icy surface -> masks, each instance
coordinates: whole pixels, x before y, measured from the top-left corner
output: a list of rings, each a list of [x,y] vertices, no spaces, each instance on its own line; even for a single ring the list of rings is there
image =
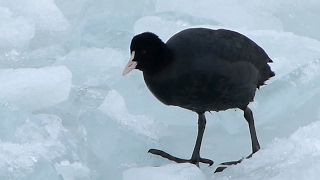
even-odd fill
[[[81,0],[77,1],[53,0],[0,0],[0,175],[0,179],[46,179],[50,180],[97,179],[127,180],[138,179],[174,179],[257,180],[285,180],[298,179],[317,180],[320,172],[320,80],[320,0],[245,0],[241,1],[231,0],[200,1],[184,0],[167,1],[153,0]],[[276,74],[264,87],[257,91],[255,101],[250,104],[254,114],[257,133],[262,149],[251,158],[238,165],[229,167],[222,173],[213,173],[221,162],[239,159],[248,155],[252,149],[247,125],[240,110],[230,110],[218,113],[206,114],[207,124],[201,151],[203,157],[212,159],[215,163],[211,168],[201,164],[200,169],[190,164],[176,164],[147,153],[149,148],[159,148],[183,158],[190,158],[197,132],[197,117],[195,113],[176,107],[169,107],[160,103],[145,86],[141,72],[135,71],[124,77],[121,76],[123,68],[129,58],[129,46],[131,38],[136,34],[146,31],[153,31],[165,42],[175,33],[190,27],[227,28],[243,33],[263,47],[274,61],[271,65]]]
[[[0,70],[0,101],[14,104],[19,107],[30,111],[37,110],[53,106],[68,99],[69,93],[71,88],[71,84],[72,74],[66,67],[62,66],[58,66],[54,67],[47,67],[36,69],[27,68],[23,69],[4,69]]]
[[[307,126],[300,128],[287,138],[275,140],[264,149],[249,160],[245,160],[244,162],[237,166],[227,169],[224,173],[216,174],[211,177],[214,179],[223,179],[227,180],[232,179],[246,180],[265,179],[279,180],[300,179],[316,179],[320,169],[319,161],[320,153],[320,138],[319,140],[320,132],[320,120]]]
[[[161,180],[165,179],[184,180],[204,180],[206,179],[204,174],[203,174],[199,168],[194,165],[190,164],[170,164],[159,167],[152,167],[136,168],[132,168],[126,171],[124,171],[123,176],[123,180]]]

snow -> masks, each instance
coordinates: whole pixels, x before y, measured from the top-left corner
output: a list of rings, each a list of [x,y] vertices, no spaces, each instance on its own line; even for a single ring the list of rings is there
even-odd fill
[[[254,180],[258,179],[267,180],[300,179],[317,180],[320,169],[320,104],[320,35],[318,31],[320,27],[320,0],[244,0],[240,2],[233,0],[198,1],[186,0],[165,1],[149,0],[126,1],[122,0],[81,0],[77,1],[51,0],[18,0],[14,1],[0,0],[0,179],[71,179],[122,179],[126,180],[161,179]],[[237,160],[250,154],[251,146],[248,128],[241,111],[230,110],[218,113],[206,114],[207,124],[202,145],[201,155],[214,161],[213,167],[201,164],[199,168],[191,164],[177,164],[146,152],[151,148],[158,148],[182,158],[190,158],[196,137],[197,129],[196,113],[176,107],[165,106],[152,95],[145,85],[141,72],[135,71],[122,78],[122,71],[129,58],[129,45],[133,35],[146,31],[153,31],[165,42],[175,33],[190,27],[227,28],[244,34],[259,44],[274,61],[271,65],[276,74],[264,87],[257,91],[255,100],[250,106],[254,114],[257,133],[262,149],[252,157],[235,166],[231,166],[220,173],[213,173],[221,162]]]

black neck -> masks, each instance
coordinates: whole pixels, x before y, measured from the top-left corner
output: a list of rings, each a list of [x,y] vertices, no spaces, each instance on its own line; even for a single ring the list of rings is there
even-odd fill
[[[161,49],[160,48],[159,54],[154,57],[155,59],[153,61],[154,63],[148,69],[143,71],[146,74],[150,75],[155,74],[166,68],[166,66],[167,66],[172,63],[173,58],[173,54],[165,44],[164,43]]]

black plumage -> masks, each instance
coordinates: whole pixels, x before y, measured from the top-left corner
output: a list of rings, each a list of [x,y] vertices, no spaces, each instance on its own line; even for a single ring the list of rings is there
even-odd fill
[[[198,123],[199,127],[198,136],[193,155],[190,160],[186,160],[174,157],[160,150],[152,149],[148,151],[177,162],[188,162],[196,164],[203,162],[212,165],[212,160],[200,158],[200,147],[206,121],[204,113],[207,111],[219,111],[234,108],[238,108],[244,111],[244,116],[249,125],[252,143],[252,154],[260,149],[255,130],[252,112],[247,106],[254,98],[256,89],[263,85],[271,77],[275,75],[271,70],[268,63],[273,62],[263,49],[247,37],[239,33],[229,30],[222,29],[216,30],[201,28],[190,28],[177,33],[164,43],[153,33],[147,32],[137,35],[132,39],[130,48],[132,56],[125,69],[123,75],[134,69],[138,69],[142,71],[146,85],[156,98],[164,104],[169,105],[178,106],[198,113]],[[241,161],[235,161],[224,164],[234,164]]]

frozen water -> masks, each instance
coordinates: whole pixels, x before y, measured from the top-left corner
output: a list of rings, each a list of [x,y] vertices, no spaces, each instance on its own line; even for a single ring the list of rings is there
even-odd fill
[[[67,154],[69,157],[72,153],[71,147],[69,141],[73,141],[73,139],[69,132],[62,126],[60,118],[54,115],[43,114],[33,115],[27,112],[20,110],[13,106],[8,105],[0,107],[1,117],[1,134],[0,150],[1,154],[0,158],[1,176],[0,174],[1,179],[22,179],[32,177],[29,179],[51,176],[53,180],[59,176],[52,167],[51,163],[59,162],[62,157]]]
[[[47,67],[36,69],[32,69],[28,68],[24,69],[6,69],[0,70],[0,101],[13,104],[27,110],[31,111],[46,108],[55,105],[68,99],[69,94],[71,87],[71,82],[72,74],[66,67],[62,66],[57,66],[55,67]]]
[[[204,170],[210,175],[205,178],[204,174],[195,167],[197,166],[182,164],[171,164],[158,167],[151,167],[131,168],[123,173],[123,180],[146,180],[150,179],[154,180],[169,179],[203,179],[234,180],[232,179],[241,180],[248,180],[265,179],[280,180],[303,179],[316,179],[317,176],[320,169],[319,161],[320,153],[320,139],[318,138],[320,135],[320,120],[305,127],[300,128],[287,138],[275,140],[265,148],[251,158],[252,159],[245,160],[240,164],[227,169],[222,173],[213,174],[212,169],[209,173],[209,168]]]
[[[26,18],[22,16],[14,16],[14,14],[8,9],[4,7],[0,7],[0,16],[1,20],[0,25],[1,26],[0,33],[0,37],[1,43],[0,47],[1,49],[1,53],[12,50],[13,49],[26,49],[31,39],[34,35],[34,28],[31,24],[27,22]]]
[[[320,150],[319,129],[320,131],[320,121],[316,121],[310,125],[300,128],[287,138],[275,140],[259,153],[255,155],[249,160],[245,160],[241,164],[228,169],[224,173],[212,175],[212,179],[223,179],[227,180],[232,179],[246,180],[261,179],[284,180],[295,179],[316,179],[320,168],[319,164]]]
[[[123,176],[123,180],[161,180],[165,179],[186,180],[184,179],[193,180],[204,180],[206,179],[204,174],[195,165],[189,164],[170,164],[163,166],[159,167],[155,167],[133,168],[126,171],[124,171]]]
[[[54,165],[57,172],[59,174],[64,178],[62,179],[90,179],[90,169],[81,163],[77,162],[75,162],[71,164],[70,163],[69,161],[62,161],[59,163],[57,163]]]
[[[320,23],[320,0],[244,0],[240,2],[233,0],[198,1],[184,0],[169,1],[147,0],[128,1],[122,0],[80,0],[76,2],[60,0],[0,0],[0,179],[71,179],[156,179],[219,179],[223,180],[260,179],[265,180],[300,179],[317,180],[320,169],[319,163],[320,151],[320,81]],[[189,158],[192,152],[197,130],[196,114],[180,108],[165,106],[156,99],[145,86],[141,72],[135,71],[125,77],[121,76],[122,70],[129,57],[129,46],[131,38],[136,34],[146,31],[152,31],[165,41],[175,33],[189,27],[227,28],[243,33],[263,47],[273,60],[272,69],[276,72],[276,76],[257,92],[255,100],[250,106],[254,112],[256,128],[262,149],[251,158],[235,166],[228,167],[223,173],[213,173],[220,162],[236,160],[251,153],[251,146],[248,128],[241,111],[230,110],[207,115],[207,125],[201,151],[202,156],[214,160],[215,164],[211,168],[201,164],[200,169],[190,164],[176,164],[147,153],[149,148],[159,148],[184,158]]]
[[[189,14],[204,18],[209,18],[214,20],[228,27],[237,28],[260,29],[269,29],[282,30],[283,26],[280,20],[268,11],[265,11],[266,8],[260,6],[263,2],[257,3],[253,1],[249,0],[241,1],[227,0],[205,1],[187,1],[179,0],[172,3],[167,3],[164,1],[157,1],[157,11],[180,11],[189,13]],[[183,6],[180,4],[184,4]],[[263,19],[263,21],[260,20]]]
[[[158,139],[158,135],[157,131],[161,125],[155,126],[156,124],[153,120],[145,116],[139,115],[131,115],[127,113],[127,110],[125,106],[125,102],[123,98],[117,91],[113,90],[112,90],[110,91],[109,91],[104,101],[98,108],[103,113],[109,116],[120,124],[124,126],[138,134],[141,134],[152,139],[156,140]]]
[[[118,73],[126,62],[126,59],[123,53],[117,50],[112,49],[108,48],[100,49],[102,48],[80,48],[72,51],[68,54],[64,56],[56,59],[55,65],[65,65],[72,72],[73,76],[73,82],[75,85],[83,87],[98,86],[104,85],[105,86],[110,86],[118,81],[121,76]]]
[[[37,31],[39,30],[58,31],[62,31],[66,30],[69,26],[68,22],[63,15],[60,10],[55,4],[53,0],[48,0],[44,1],[38,0],[32,0],[28,1],[18,0],[14,2],[12,1],[7,1],[1,0],[0,3],[1,7],[9,8],[14,14],[23,16],[26,18],[35,25]]]

